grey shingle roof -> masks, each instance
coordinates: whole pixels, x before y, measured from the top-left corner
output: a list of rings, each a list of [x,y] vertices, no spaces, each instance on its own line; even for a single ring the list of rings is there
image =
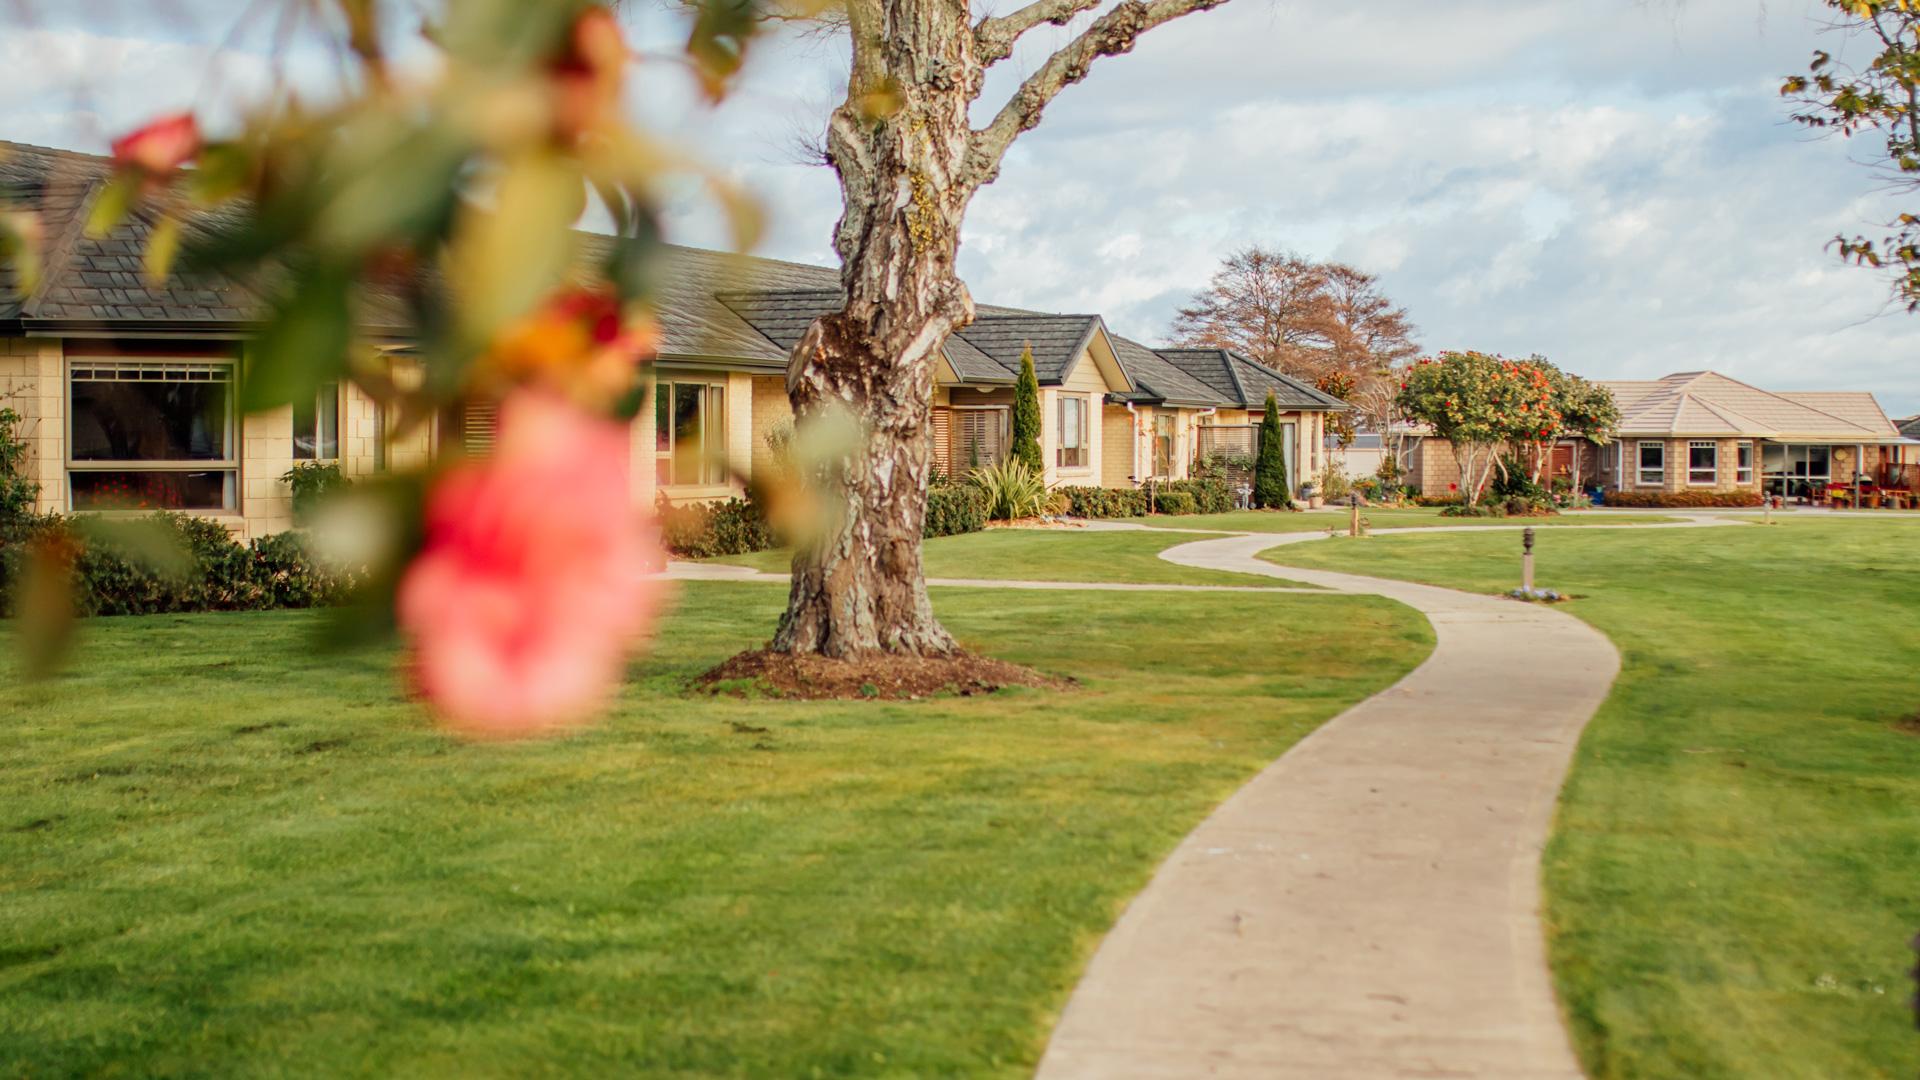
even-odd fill
[[[1901,420],[1897,421],[1897,426],[1903,436],[1909,438],[1920,439],[1920,414]]]
[[[0,271],[0,318],[51,324],[79,322],[144,322],[237,323],[256,318],[260,302],[252,293],[217,275],[178,272],[157,286],[143,278],[143,253],[158,216],[151,208],[134,214],[104,238],[85,236],[85,219],[108,174],[107,161],[101,157],[0,141],[0,203],[37,210],[46,239],[41,280],[31,295],[19,297],[10,267]]]
[[[1208,348],[1164,348],[1155,351],[1171,364],[1223,396],[1231,396],[1236,407],[1262,408],[1270,390],[1281,409],[1316,411],[1343,410],[1349,405],[1301,381],[1227,350]]]
[[[1059,315],[1036,313],[1001,314],[995,311],[977,317],[974,323],[960,330],[957,336],[1017,375],[1023,350],[1031,343],[1037,377],[1042,385],[1056,385],[1065,378],[1075,360],[1091,338],[1102,329],[1100,319],[1090,315]]]
[[[1115,395],[1123,399],[1139,402],[1216,407],[1237,404],[1238,399],[1229,394],[1223,394],[1172,364],[1153,350],[1129,339],[1113,336],[1112,340],[1116,355],[1135,387],[1132,393]]]
[[[837,309],[844,294],[837,286],[832,288],[750,292],[720,292],[714,297],[741,320],[765,337],[777,349],[779,362],[784,365],[787,352],[798,342],[813,319]],[[960,379],[965,382],[1001,384],[1011,382],[1016,373],[983,353],[959,336],[952,336],[944,347],[944,354]]]

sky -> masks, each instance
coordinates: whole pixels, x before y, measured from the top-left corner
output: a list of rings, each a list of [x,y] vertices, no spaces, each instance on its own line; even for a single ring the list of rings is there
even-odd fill
[[[1378,275],[1386,292],[1409,310],[1423,347],[1541,355],[1590,378],[1646,378],[1709,367],[1769,389],[1871,389],[1892,415],[1920,413],[1920,318],[1888,306],[1882,279],[1844,264],[1825,246],[1836,233],[1876,232],[1897,206],[1862,165],[1870,145],[1813,137],[1791,124],[1777,86],[1818,48],[1865,59],[1865,47],[1822,31],[1823,6],[1810,0],[1376,0],[1366,5],[1237,0],[1147,33],[1132,54],[1101,60],[1084,83],[1064,91],[970,208],[963,236],[960,270],[978,301],[1102,315],[1117,332],[1159,343],[1177,310],[1232,250],[1254,244],[1347,262]],[[198,1],[0,0],[0,137],[86,150],[164,110],[197,106],[218,123],[222,104],[257,89],[269,75],[263,22],[235,29],[237,5]],[[795,149],[822,121],[844,86],[845,46],[829,38],[763,41],[735,95],[716,111],[701,107],[675,64],[643,61],[632,102],[643,117],[743,183],[766,207],[771,229],[755,253],[828,265],[839,197],[832,173]],[[994,72],[982,107],[991,108],[1069,31],[1046,28]],[[710,207],[691,195],[671,209],[673,239],[722,247],[727,231]],[[682,30],[675,15],[630,3],[626,15],[641,46],[669,53]],[[321,80],[324,61],[298,49],[286,63],[295,79]]]

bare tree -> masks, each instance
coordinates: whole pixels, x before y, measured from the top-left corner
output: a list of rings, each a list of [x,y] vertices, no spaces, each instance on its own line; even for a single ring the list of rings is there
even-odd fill
[[[844,207],[832,241],[842,263],[843,307],[815,320],[791,353],[786,385],[800,426],[846,409],[864,426],[865,444],[818,467],[831,509],[828,528],[795,555],[789,602],[771,646],[775,652],[848,657],[872,650],[921,655],[950,655],[957,645],[933,614],[922,573],[921,538],[931,457],[930,408],[936,360],[947,336],[974,318],[974,303],[954,269],[965,211],[978,190],[996,177],[1006,152],[1066,87],[1084,79],[1097,59],[1129,52],[1140,35],[1183,15],[1214,8],[1226,0],[1125,0],[1103,8],[1102,0],[1035,0],[1004,15],[974,19],[960,0],[846,0],[851,66],[846,97],[829,119],[825,154],[838,175]],[[982,128],[969,124],[969,107],[983,94],[988,68],[1011,57],[1020,38],[1039,27],[1073,25],[1091,15],[1068,40],[1039,63]]]
[[[1328,333],[1333,322],[1326,267],[1296,254],[1253,245],[1230,254],[1208,284],[1177,315],[1169,337],[1175,344],[1199,347],[1229,348],[1274,369],[1310,377],[1323,367],[1323,356],[1333,345]]]
[[[1325,265],[1326,317],[1323,332],[1330,342],[1330,363],[1364,382],[1417,355],[1419,350],[1412,337],[1417,332],[1404,308],[1397,306],[1380,290],[1377,276],[1338,262]]]

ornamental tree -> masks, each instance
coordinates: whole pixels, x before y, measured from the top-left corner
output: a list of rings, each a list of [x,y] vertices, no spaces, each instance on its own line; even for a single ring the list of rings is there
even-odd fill
[[[1265,403],[1265,409],[1260,428],[1260,441],[1255,464],[1252,494],[1253,505],[1262,508],[1282,509],[1292,507],[1292,494],[1288,476],[1277,401],[1274,393],[1270,390]]]
[[[1030,343],[1023,346],[1020,372],[1016,382],[1011,422],[1012,457],[1024,462],[1035,476],[1044,475],[1044,463],[1040,441],[1042,419],[1039,395],[1039,386]]]
[[[1448,352],[1416,362],[1407,372],[1396,400],[1407,419],[1430,426],[1436,436],[1451,443],[1461,468],[1461,490],[1468,505],[1476,505],[1496,467],[1501,449],[1511,443],[1532,441],[1557,424],[1553,381],[1541,365],[1477,352]]]

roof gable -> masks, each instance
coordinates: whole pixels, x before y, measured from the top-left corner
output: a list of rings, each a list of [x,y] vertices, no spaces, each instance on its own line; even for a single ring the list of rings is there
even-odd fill
[[[1855,392],[1772,393],[1712,371],[1680,372],[1652,382],[1600,382],[1612,392],[1621,414],[1620,432],[1630,435],[1719,436],[1814,439],[1881,439],[1897,437],[1897,430],[1870,394]]]

